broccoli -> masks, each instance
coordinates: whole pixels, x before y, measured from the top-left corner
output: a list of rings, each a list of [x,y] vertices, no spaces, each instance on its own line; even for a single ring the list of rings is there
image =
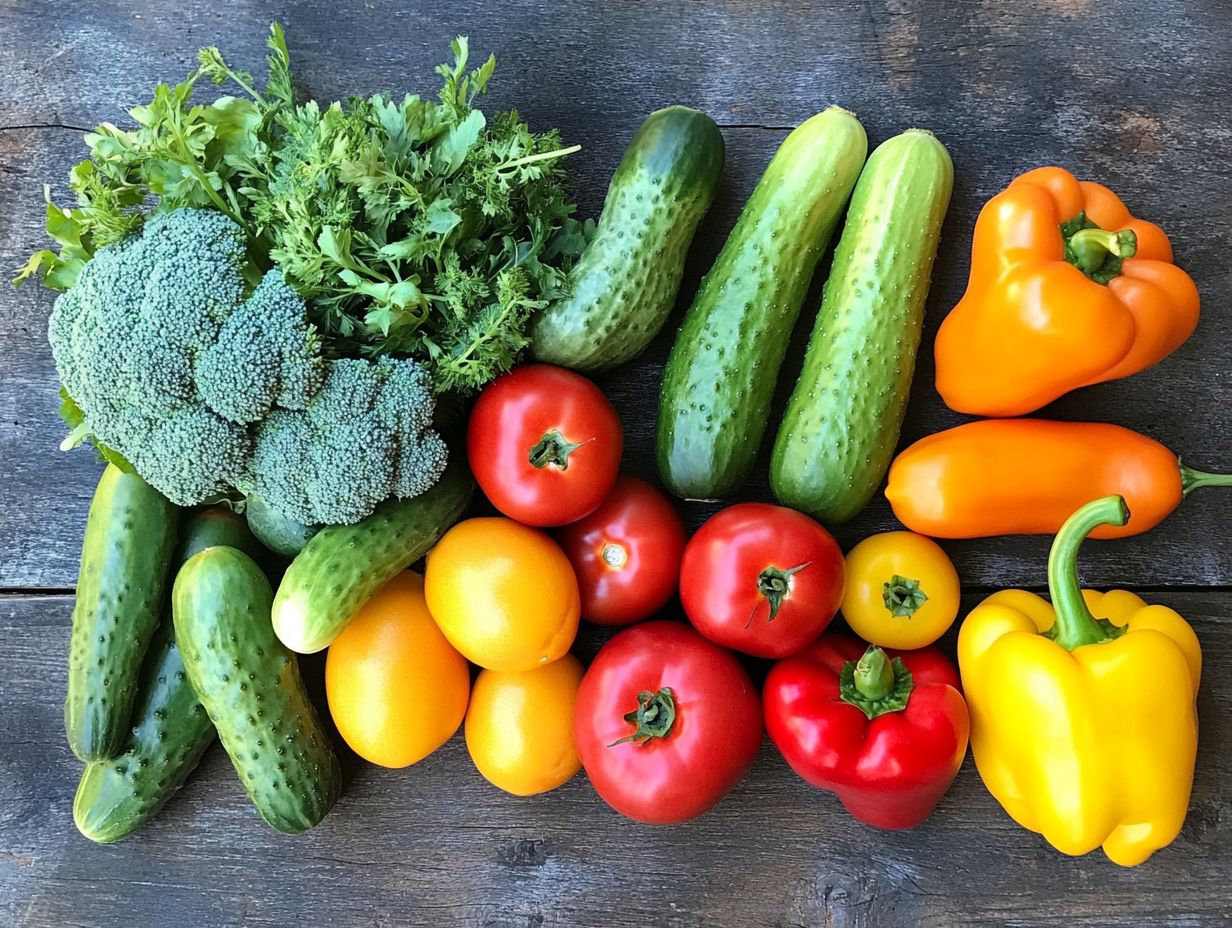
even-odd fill
[[[447,454],[444,442],[430,430],[432,409],[430,382],[423,368],[414,361],[384,357],[375,362],[347,359],[332,362],[323,385],[303,412],[275,410],[257,429],[253,459],[253,491],[279,512],[305,524],[337,524],[357,521],[386,497],[413,497],[433,486],[444,470]]]
[[[227,216],[210,210],[185,208],[154,215],[138,233],[98,251],[82,270],[75,285],[58,298],[49,321],[49,342],[64,388],[85,415],[84,430],[125,457],[146,480],[178,505],[192,505],[231,491],[258,492],[287,516],[312,525],[357,522],[388,496],[415,496],[433,484],[444,468],[445,446],[430,426],[435,406],[425,370],[413,360],[324,360],[304,303],[275,267],[253,286],[244,231]]]

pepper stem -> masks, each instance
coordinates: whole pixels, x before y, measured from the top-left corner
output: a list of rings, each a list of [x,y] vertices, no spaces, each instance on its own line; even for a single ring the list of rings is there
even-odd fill
[[[1194,489],[1211,486],[1232,486],[1232,474],[1223,474],[1203,472],[1182,465],[1178,462],[1181,474],[1183,496],[1187,496]]]
[[[1103,643],[1124,634],[1124,628],[1114,625],[1106,619],[1096,619],[1086,605],[1077,576],[1077,557],[1080,546],[1093,529],[1104,524],[1123,526],[1128,522],[1129,511],[1123,497],[1112,495],[1095,500],[1081,507],[1064,523],[1053,542],[1048,559],[1048,585],[1056,618],[1052,627],[1044,635],[1069,651],[1081,646]]]
[[[874,701],[882,699],[892,691],[894,682],[894,672],[890,661],[883,650],[877,647],[870,647],[857,662],[853,672],[854,684],[857,690],[866,698]]]
[[[635,729],[633,733],[608,745],[610,747],[629,742],[643,745],[653,740],[667,737],[673,728],[676,717],[676,711],[673,694],[667,686],[656,692],[642,691],[637,696],[638,708],[622,717],[625,721],[635,725]]]
[[[903,577],[896,574],[883,585],[883,601],[892,616],[910,618],[927,602],[928,597],[922,589],[918,580]]]
[[[589,440],[577,443],[570,443],[559,430],[554,429],[547,432],[530,448],[528,456],[529,463],[538,470],[546,466],[553,465],[563,471],[567,470],[569,456],[578,448],[587,443]]]
[[[914,687],[912,675],[906,668],[901,658],[890,659],[880,647],[870,646],[858,661],[847,661],[839,673],[839,688],[841,700],[860,709],[870,720],[886,713],[903,710]]]
[[[768,621],[773,622],[790,590],[790,580],[793,575],[808,566],[812,562],[806,562],[786,570],[775,567],[767,567],[758,575],[757,586],[759,593],[766,598],[770,605]],[[751,626],[757,610],[755,606],[745,627]]]
[[[1121,273],[1121,259],[1135,256],[1137,246],[1136,233],[1131,230],[1110,231],[1100,228],[1082,212],[1061,225],[1061,234],[1064,240],[1065,260],[1077,267],[1087,277],[1100,284],[1106,284]]]

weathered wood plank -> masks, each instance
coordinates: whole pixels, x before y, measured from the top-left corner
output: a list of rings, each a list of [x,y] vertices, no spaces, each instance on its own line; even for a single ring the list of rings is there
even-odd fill
[[[1096,854],[1077,861],[1063,857],[1011,822],[987,794],[969,761],[932,819],[911,833],[876,832],[850,820],[833,798],[800,782],[767,741],[749,777],[711,813],[682,827],[656,828],[622,820],[597,798],[582,775],[549,795],[523,801],[499,793],[476,774],[460,737],[420,764],[403,771],[380,770],[349,757],[346,794],[321,826],[298,838],[280,836],[261,823],[249,806],[224,754],[216,745],[181,794],[141,834],[113,848],[96,847],[76,833],[70,803],[80,767],[63,740],[62,705],[70,600],[64,596],[0,599],[0,923],[20,928],[186,924],[214,926],[371,925],[604,926],[866,926],[870,928],[972,928],[988,926],[1222,926],[1232,914],[1225,889],[1232,876],[1232,789],[1222,768],[1232,744],[1232,688],[1218,671],[1232,665],[1232,593],[1160,596],[1192,621],[1203,642],[1208,672],[1199,702],[1202,739],[1192,807],[1182,837],[1139,869],[1121,870]],[[586,629],[579,651],[593,652],[595,631]]]
[[[1232,78],[1232,59],[1221,52],[1231,27],[1213,11],[1195,3],[1155,2],[1148,16],[1129,3],[951,5],[846,3],[820,10],[796,3],[755,6],[570,4],[567,11],[546,0],[510,7],[487,0],[469,5],[463,19],[448,5],[401,12],[384,5],[228,2],[192,9],[65,6],[53,30],[35,4],[0,9],[0,32],[13,38],[0,51],[7,92],[0,106],[0,126],[78,125],[123,118],[122,107],[146,98],[154,82],[182,75],[198,45],[216,41],[243,66],[259,67],[265,23],[275,17],[289,24],[291,47],[305,91],[328,97],[383,88],[432,88],[431,69],[454,31],[469,31],[475,51],[494,49],[501,63],[490,106],[518,105],[538,126],[554,125],[587,148],[574,162],[582,211],[594,213],[627,137],[650,109],[673,100],[701,106],[726,125],[729,155],[723,190],[694,247],[685,297],[713,257],[784,129],[835,100],[856,109],[877,141],[911,124],[934,128],[952,150],[959,174],[928,311],[928,330],[904,437],[907,441],[958,421],[931,389],[930,344],[936,325],[964,288],[970,226],[981,202],[1019,169],[1054,160],[1099,177],[1124,192],[1133,208],[1164,223],[1207,298],[1206,317],[1192,340],[1160,367],[1124,382],[1084,390],[1055,404],[1056,416],[1117,421],[1159,437],[1197,466],[1232,468],[1226,407],[1229,350],[1219,297],[1232,283],[1221,249],[1232,236],[1232,214],[1224,195],[1232,169],[1232,106],[1223,90]],[[96,469],[87,452],[58,455],[54,374],[42,335],[52,296],[32,288],[0,292],[0,542],[9,556],[0,567],[0,588],[64,588],[73,584],[82,522]],[[1232,584],[1232,532],[1219,491],[1206,491],[1149,537],[1092,547],[1085,565],[1092,583],[1205,585]],[[81,152],[70,129],[0,129],[0,266],[11,269],[41,244],[42,183],[63,192],[63,174]],[[673,334],[669,331],[639,360],[603,379],[623,415],[628,433],[627,470],[651,477],[656,383]],[[1040,583],[1046,540],[1001,539],[949,545],[969,584]],[[838,535],[845,545],[894,523],[881,499]],[[781,393],[790,389],[817,296],[805,311]],[[763,462],[745,495],[768,499]],[[693,508],[694,524],[710,510]]]

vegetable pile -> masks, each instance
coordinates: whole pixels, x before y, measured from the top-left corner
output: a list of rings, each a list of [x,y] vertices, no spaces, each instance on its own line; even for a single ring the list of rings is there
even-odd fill
[[[294,101],[284,35],[274,26],[264,89],[207,48],[194,75],[132,111],[137,129],[99,126],[71,179],[77,207],[48,206],[48,230],[60,249],[36,254],[24,271],[59,290],[48,328],[74,444],[90,439],[107,461],[87,522],[70,651],[65,730],[85,769],[73,808],[78,829],[96,842],[120,841],[157,814],[218,736],[262,820],[287,833],[315,826],[342,791],[338,752],[300,678],[297,655],[325,650],[327,708],[346,747],[376,765],[417,764],[462,729],[477,771],[515,797],[550,792],[583,771],[616,812],[649,824],[676,824],[707,812],[742,780],[766,733],[793,770],[874,828],[916,828],[943,802],[970,746],[983,783],[1014,819],[1069,855],[1102,848],[1115,863],[1134,866],[1175,839],[1186,816],[1196,754],[1201,653],[1194,630],[1177,614],[1126,592],[1081,590],[1076,573],[1081,543],[1151,530],[1195,487],[1232,484],[1232,478],[1183,467],[1166,447],[1115,425],[1004,418],[970,422],[895,453],[907,404],[930,277],[954,176],[948,151],[930,132],[909,129],[873,150],[857,117],[834,106],[785,138],[687,311],[663,373],[656,444],[661,483],[688,502],[738,495],[758,454],[786,347],[827,240],[840,234],[804,362],[773,443],[769,478],[778,503],[732,500],[689,536],[679,505],[652,483],[620,472],[626,437],[618,409],[581,373],[627,362],[646,347],[674,307],[689,245],[719,187],[723,136],[705,114],[677,105],[649,115],[616,170],[597,226],[572,218],[556,133],[533,134],[514,112],[485,117],[474,105],[492,76],[493,60],[468,73],[466,40],[456,39],[439,101],[381,95],[327,105]],[[1029,412],[1074,387],[1129,375],[1165,357],[1195,328],[1199,301],[1161,229],[1131,216],[1110,190],[1045,167],[1012,182],[980,215],[969,292],[946,319],[937,343],[937,389],[955,409],[994,416]],[[961,621],[955,665],[943,640],[960,615],[961,578],[936,538],[1055,532],[1047,569],[1051,601],[1014,589],[992,594]],[[908,531],[881,532],[843,552],[827,528],[854,517],[886,479],[885,494]],[[585,669],[571,652],[582,622],[621,627]],[[241,93],[198,104],[193,93],[208,80]],[[773,661],[759,688],[746,657]],[[1111,771],[1129,771],[1135,786],[1120,790]],[[477,494],[490,514],[466,516]]]

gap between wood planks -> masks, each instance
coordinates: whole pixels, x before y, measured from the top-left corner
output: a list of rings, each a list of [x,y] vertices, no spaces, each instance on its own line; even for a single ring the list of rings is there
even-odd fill
[[[55,123],[48,124],[38,124],[18,125],[0,126],[0,132],[7,131],[30,130],[45,130],[49,129],[58,130],[73,131],[85,133],[93,130],[86,128],[67,124]]]
[[[1232,585],[1202,585],[1198,584],[1158,585],[1149,586],[1139,585],[1115,585],[1099,584],[1098,589],[1121,589],[1143,595],[1178,595],[1183,594],[1194,595],[1210,593],[1232,593]],[[69,596],[75,596],[75,588],[67,587],[1,587],[0,598],[27,598]],[[1040,594],[1048,594],[1048,585],[1040,584],[1011,586],[988,584],[973,584],[963,588],[962,592],[964,596],[989,594],[1008,588],[1019,589]]]
[[[83,133],[93,131],[86,127],[60,123],[41,123],[39,124],[24,124],[0,126],[0,132],[11,131],[56,130],[74,131]],[[758,130],[780,132],[787,132],[795,129],[796,125],[778,125],[758,123],[715,123],[722,130]]]

